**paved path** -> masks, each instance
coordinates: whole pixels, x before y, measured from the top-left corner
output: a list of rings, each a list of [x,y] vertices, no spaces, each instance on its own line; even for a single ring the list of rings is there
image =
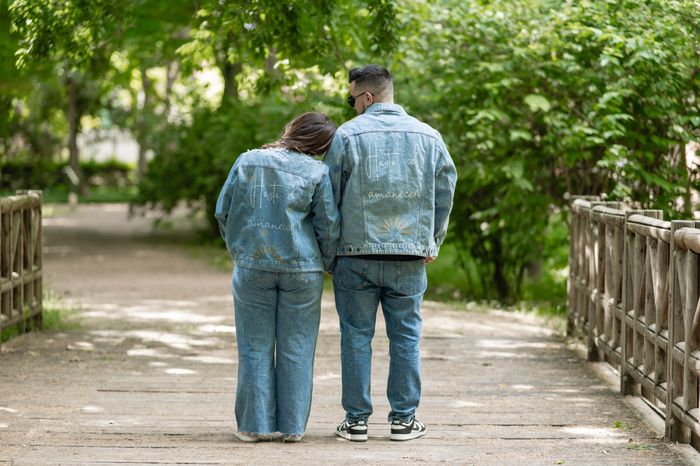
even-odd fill
[[[679,447],[663,441],[563,343],[530,317],[501,312],[463,312],[435,303],[425,303],[422,362],[425,386],[419,416],[429,426],[427,437],[407,443],[390,442],[386,412],[387,341],[380,324],[374,346],[373,393],[376,414],[370,421],[370,441],[358,445],[334,437],[333,427],[341,420],[338,324],[330,294],[326,294],[315,368],[314,400],[307,435],[301,444],[264,443],[252,445],[235,441],[233,408],[236,370],[235,336],[228,274],[184,253],[175,245],[153,240],[148,219],[127,220],[122,206],[82,206],[76,211],[45,219],[45,283],[79,308],[80,329],[62,332],[43,332],[22,336],[3,346],[0,355],[0,465],[87,464],[375,464],[404,461],[457,464],[688,464]]]

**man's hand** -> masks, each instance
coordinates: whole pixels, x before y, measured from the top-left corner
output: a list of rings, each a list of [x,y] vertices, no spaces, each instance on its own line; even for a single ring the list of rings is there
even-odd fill
[[[436,256],[426,256],[424,260],[424,264],[429,264],[435,260],[436,258]]]

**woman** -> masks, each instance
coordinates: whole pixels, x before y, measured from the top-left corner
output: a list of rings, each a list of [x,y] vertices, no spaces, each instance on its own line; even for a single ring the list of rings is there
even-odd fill
[[[320,305],[323,283],[323,272],[332,270],[339,233],[339,215],[334,201],[327,166],[311,157],[322,154],[328,149],[335,132],[335,126],[325,114],[310,111],[289,122],[278,141],[241,154],[234,164],[219,196],[215,214],[228,250],[235,264],[232,279],[238,352],[238,378],[235,410],[238,427],[237,438],[252,443],[279,431],[285,441],[300,441],[305,431],[311,404],[314,355],[320,320]]]

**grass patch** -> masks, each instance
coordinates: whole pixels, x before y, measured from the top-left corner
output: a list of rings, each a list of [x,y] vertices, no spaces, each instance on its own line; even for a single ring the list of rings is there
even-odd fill
[[[425,299],[440,301],[460,301],[464,299],[463,290],[468,289],[468,279],[464,270],[458,261],[458,257],[456,247],[450,243],[446,243],[441,246],[439,255],[437,259],[426,267],[428,282],[428,287],[425,294]]]
[[[79,202],[84,203],[127,203],[135,201],[138,194],[137,186],[121,187],[100,186],[91,188],[87,194],[79,196]],[[69,189],[62,187],[43,189],[43,203],[68,203]],[[15,192],[0,191],[0,196],[2,197],[15,195]]]
[[[500,303],[486,300],[471,300],[464,292],[469,289],[469,281],[466,273],[458,259],[456,245],[445,243],[440,250],[440,254],[437,260],[427,266],[428,288],[425,294],[425,299],[450,303],[456,307],[471,311],[475,308],[496,308],[528,313],[533,313],[545,320],[549,326],[557,330],[565,324],[566,310],[566,280],[569,269],[561,267],[561,257],[558,261],[550,260],[543,264],[543,270],[537,278],[526,278],[523,284],[523,299],[515,305],[507,306]]]
[[[79,329],[81,327],[78,321],[72,318],[75,310],[67,306],[57,294],[51,290],[45,290],[43,297],[42,326],[41,331],[54,331],[58,332],[63,331]],[[20,325],[17,324],[10,327],[4,328],[0,332],[0,343],[4,343],[20,334]],[[35,331],[33,321],[31,319],[26,322],[27,327],[27,331]]]
[[[16,325],[8,328],[3,328],[0,332],[0,344],[5,343],[19,334],[18,325],[17,327]]]
[[[627,449],[634,450],[643,451],[652,450],[654,447],[650,445],[642,444],[629,444],[628,446],[627,444]]]
[[[529,302],[522,302],[516,306],[505,307],[504,309],[510,311],[534,315],[541,321],[543,325],[552,330],[558,335],[562,336],[566,335],[567,321],[566,309],[553,308],[547,303],[543,306],[537,303]]]
[[[43,326],[42,331],[59,331],[75,330],[81,328],[81,324],[74,318],[75,309],[68,307],[58,295],[51,290],[44,292]]]
[[[204,262],[219,270],[228,272],[232,272],[232,262],[227,250],[222,241],[216,240],[209,240],[203,243],[200,239],[192,238],[193,239],[183,240],[182,244],[183,248],[187,255],[196,260]]]
[[[632,427],[631,425],[627,423],[623,423],[622,421],[616,420],[614,423],[614,428],[617,429],[621,430],[628,431],[632,429]]]

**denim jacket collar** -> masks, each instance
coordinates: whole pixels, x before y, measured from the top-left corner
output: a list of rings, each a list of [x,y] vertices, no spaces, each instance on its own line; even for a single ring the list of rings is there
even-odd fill
[[[406,111],[400,105],[392,103],[387,103],[375,102],[366,109],[364,113],[397,113],[401,115],[407,115]]]

